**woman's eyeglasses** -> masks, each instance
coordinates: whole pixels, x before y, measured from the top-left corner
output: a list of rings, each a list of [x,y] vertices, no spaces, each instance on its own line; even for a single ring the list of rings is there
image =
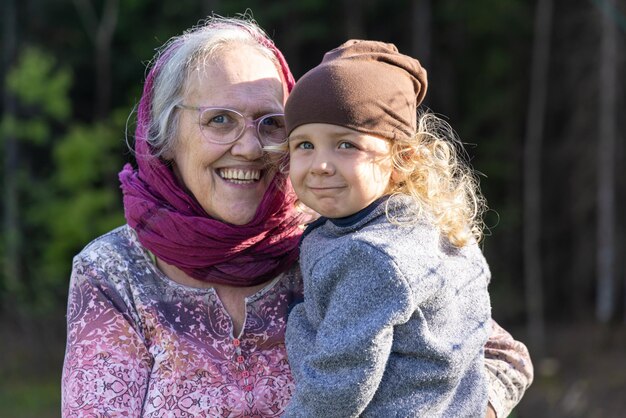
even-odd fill
[[[178,107],[184,109],[197,111],[199,116],[199,125],[203,135],[208,141],[218,144],[229,144],[238,140],[243,134],[248,127],[255,127],[257,135],[262,145],[275,145],[283,142],[287,139],[284,114],[280,113],[268,114],[253,120],[246,117],[237,111],[231,109],[212,107],[196,107],[179,104]]]

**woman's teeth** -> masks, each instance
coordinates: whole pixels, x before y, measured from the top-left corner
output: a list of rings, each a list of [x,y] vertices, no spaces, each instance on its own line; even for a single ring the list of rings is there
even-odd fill
[[[261,175],[261,170],[254,170],[232,169],[228,168],[219,170],[220,177],[224,179],[237,184],[241,184],[259,180]]]

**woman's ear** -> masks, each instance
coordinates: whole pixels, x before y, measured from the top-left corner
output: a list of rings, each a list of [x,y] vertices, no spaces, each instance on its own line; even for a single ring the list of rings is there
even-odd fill
[[[169,150],[165,152],[160,156],[161,161],[167,165],[168,164],[173,164],[173,160],[174,160],[173,156],[173,152],[170,150]]]

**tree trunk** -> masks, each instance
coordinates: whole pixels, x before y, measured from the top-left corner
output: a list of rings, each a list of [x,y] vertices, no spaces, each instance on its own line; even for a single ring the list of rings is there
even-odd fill
[[[18,176],[18,141],[10,132],[3,140],[4,147],[4,229],[3,233],[4,239],[4,281],[7,291],[7,299],[2,303],[9,313],[12,309],[15,294],[21,282],[20,259],[20,248],[21,234],[19,226],[19,209],[17,180]],[[16,57],[17,39],[15,0],[5,0],[4,4],[3,23],[4,32],[2,74],[4,79]],[[16,104],[14,95],[7,91],[5,86],[3,92],[3,113],[5,117],[16,117]]]
[[[431,32],[432,10],[431,0],[413,0],[411,3],[410,41],[410,55],[418,59],[422,65],[427,71],[431,69]],[[423,104],[427,106],[430,102],[428,94]]]
[[[418,59],[424,68],[429,69],[431,62],[431,36],[432,8],[431,0],[413,0],[411,3],[410,41],[411,49],[410,54]]]
[[[366,37],[363,14],[363,10],[366,6],[367,3],[359,0],[342,0],[345,19],[344,24],[345,22],[346,39],[365,39]]]
[[[90,0],[73,0],[78,11],[86,31],[94,45],[94,54],[95,76],[94,84],[95,88],[94,111],[94,115],[96,119],[101,119],[105,117],[110,110],[112,85],[111,50],[112,39],[117,25],[117,20],[119,12],[119,0],[108,0],[104,3],[102,17],[98,19],[92,4]]]
[[[615,232],[617,227],[615,212],[615,159],[617,127],[617,29],[616,24],[606,11],[600,17],[600,23],[602,30],[600,56],[598,153],[597,158],[598,167],[597,176],[597,271],[596,316],[599,321],[606,323],[614,317],[615,303]],[[607,4],[613,8],[613,0],[605,0]]]
[[[552,13],[552,0],[538,0],[535,13],[534,34],[531,69],[530,92],[524,149],[524,185],[523,189],[524,231],[523,239],[525,294],[528,321],[529,343],[534,352],[534,357],[538,359],[543,355],[545,334],[544,328],[543,307],[542,269],[540,240],[541,232],[541,161],[549,66]]]

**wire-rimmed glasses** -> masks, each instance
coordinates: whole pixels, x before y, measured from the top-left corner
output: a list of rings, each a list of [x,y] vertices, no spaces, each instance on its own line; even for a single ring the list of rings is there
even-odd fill
[[[243,134],[248,127],[254,126],[261,145],[274,145],[279,144],[285,141],[287,136],[286,133],[284,114],[280,113],[267,114],[253,120],[246,117],[236,110],[216,107],[198,107],[179,104],[178,107],[184,109],[197,111],[199,117],[198,122],[203,136],[210,142],[223,145],[232,143],[238,140]]]

